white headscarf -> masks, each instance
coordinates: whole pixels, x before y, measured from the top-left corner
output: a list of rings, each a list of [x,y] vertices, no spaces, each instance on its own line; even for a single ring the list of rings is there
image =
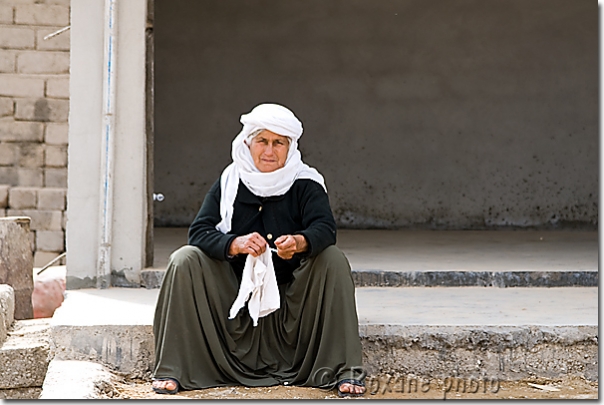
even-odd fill
[[[240,179],[254,195],[263,197],[284,195],[298,178],[310,179],[322,185],[326,189],[323,176],[315,169],[303,163],[298,148],[298,140],[301,136],[303,131],[302,125],[292,111],[280,105],[274,104],[260,104],[249,113],[241,116],[240,121],[244,126],[232,143],[232,155],[233,163],[226,167],[221,176],[221,195],[220,206],[221,222],[216,225],[217,229],[226,234],[231,230],[231,223],[233,212],[233,206],[237,192]],[[255,165],[249,149],[245,142],[254,133],[262,129],[266,129],[277,134],[291,138],[285,166],[272,172],[260,172]]]

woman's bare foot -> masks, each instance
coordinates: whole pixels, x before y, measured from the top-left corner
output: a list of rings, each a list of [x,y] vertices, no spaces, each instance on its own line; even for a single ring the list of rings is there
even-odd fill
[[[160,393],[175,394],[178,390],[178,383],[175,379],[165,378],[163,379],[157,379],[152,382],[152,387],[155,392]]]
[[[364,386],[352,384],[347,382],[345,383],[340,384],[339,388],[338,388],[340,392],[344,394],[361,395],[365,393],[366,389]]]

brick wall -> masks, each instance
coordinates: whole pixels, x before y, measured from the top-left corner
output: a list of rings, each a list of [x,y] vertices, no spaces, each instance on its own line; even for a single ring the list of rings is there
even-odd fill
[[[70,35],[69,30],[45,41],[45,36],[70,24],[70,0],[3,0],[0,4],[0,215],[26,215],[32,217],[32,247],[35,252],[35,266],[41,266],[64,250],[64,228],[65,192],[67,185],[67,148],[68,138]]]

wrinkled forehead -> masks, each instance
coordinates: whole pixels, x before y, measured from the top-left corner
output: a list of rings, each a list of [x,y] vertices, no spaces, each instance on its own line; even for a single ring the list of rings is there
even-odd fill
[[[259,136],[265,139],[271,140],[280,139],[287,142],[288,144],[291,143],[292,139],[291,137],[284,135],[279,134],[274,132],[267,129],[260,129],[253,131],[248,137],[249,141],[258,138]]]

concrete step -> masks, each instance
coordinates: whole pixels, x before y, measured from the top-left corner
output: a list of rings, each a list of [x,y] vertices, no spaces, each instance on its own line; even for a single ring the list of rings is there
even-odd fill
[[[474,286],[479,287],[499,287],[503,288],[514,287],[598,287],[598,271],[501,271],[495,272],[486,270],[482,271],[411,271],[353,270],[352,273],[355,284],[358,287],[458,287]],[[165,274],[165,269],[146,269],[141,272],[141,286],[150,289],[160,287]]]
[[[40,394],[42,385],[45,377],[49,361],[49,318],[41,319],[17,320],[8,334],[8,338],[0,349],[0,397],[12,399],[21,398],[36,398]]]
[[[433,378],[460,377],[484,377],[515,381],[529,377],[553,378],[557,376],[574,375],[597,381],[598,327],[598,289],[593,287],[579,288],[518,288],[510,289],[475,287],[415,287],[379,288],[357,288],[357,303],[359,318],[359,332],[362,339],[364,364],[370,375],[403,373]],[[101,362],[112,370],[133,377],[149,379],[153,365],[152,318],[158,290],[109,288],[105,290],[68,290],[66,299],[51,321],[51,350],[56,360],[80,360]]]

